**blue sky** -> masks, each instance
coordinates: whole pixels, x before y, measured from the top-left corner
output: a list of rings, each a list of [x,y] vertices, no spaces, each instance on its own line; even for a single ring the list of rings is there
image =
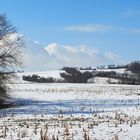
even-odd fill
[[[19,33],[24,34],[29,37],[33,40],[37,40],[46,47],[47,46],[52,43],[56,43],[66,45],[76,46],[81,45],[89,46],[87,47],[96,49],[101,52],[111,52],[117,55],[126,62],[128,62],[140,59],[140,22],[140,0],[11,0],[1,0],[0,7],[0,13],[6,13],[7,17],[17,28]]]

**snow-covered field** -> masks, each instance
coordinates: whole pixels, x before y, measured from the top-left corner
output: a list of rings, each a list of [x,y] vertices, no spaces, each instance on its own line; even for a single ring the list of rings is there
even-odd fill
[[[0,111],[1,118],[0,121],[0,140],[15,140],[19,139],[26,140],[92,140],[140,140],[140,130],[139,132],[140,124],[140,86],[125,85],[101,84],[69,84],[67,83],[45,84],[25,82],[21,79],[22,74],[18,74],[20,78],[15,81],[14,84],[8,84],[11,88],[10,95],[14,103],[20,104],[20,106],[13,107],[9,109],[5,109]],[[42,72],[41,74],[48,75]],[[56,73],[55,76],[59,76]]]

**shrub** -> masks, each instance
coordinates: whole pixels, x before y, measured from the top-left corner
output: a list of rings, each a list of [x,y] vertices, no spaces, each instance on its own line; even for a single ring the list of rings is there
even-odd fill
[[[83,73],[79,71],[75,68],[67,67],[65,67],[62,69],[66,71],[62,73],[60,73],[60,76],[65,79],[66,82],[71,83],[86,83],[88,79],[93,77],[92,73],[88,72],[89,71],[83,72]]]
[[[28,75],[28,76],[23,75],[23,80],[28,81],[42,83],[52,83],[57,82],[55,81],[57,80],[52,77],[46,77],[48,78],[41,77],[37,75],[33,74],[32,76]]]

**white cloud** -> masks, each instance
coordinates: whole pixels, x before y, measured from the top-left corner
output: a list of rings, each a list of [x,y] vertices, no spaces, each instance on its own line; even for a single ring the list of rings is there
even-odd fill
[[[40,42],[36,40],[37,41],[33,41],[35,42],[33,43],[40,44]]]
[[[60,68],[64,66],[68,66],[83,67],[92,66],[108,64],[119,64],[123,63],[123,62],[119,56],[111,52],[101,52],[96,49],[88,47],[84,45],[74,46],[66,45],[62,45],[54,43],[50,44],[44,49],[46,50],[48,54],[50,54],[52,60],[50,60],[51,64],[52,64],[53,68]]]
[[[56,53],[57,49],[58,48],[59,48],[58,44],[57,43],[53,43],[51,44],[47,46],[49,47],[45,48],[49,55],[51,56]]]
[[[32,41],[32,40],[26,37],[24,37],[24,46],[23,61],[23,69],[27,71],[36,71],[48,69],[48,65],[47,65],[49,62],[49,57],[48,53],[44,50],[43,46],[39,43],[36,43],[36,41]]]
[[[113,29],[113,26],[112,25],[108,25],[96,24],[87,24],[85,25],[77,25],[67,26],[66,25],[65,30],[71,31],[84,32],[104,32],[109,31]]]
[[[84,25],[77,25],[67,26],[63,28],[67,31],[80,32],[107,32],[111,31],[116,32],[125,32],[136,33],[140,33],[140,29],[138,28],[139,29],[132,28],[120,27],[113,25],[109,25],[95,24],[88,24]]]
[[[72,45],[63,45],[56,43],[52,43],[50,44],[46,47],[42,46],[38,41],[33,41],[26,37],[22,35],[21,36],[23,37],[23,41],[25,42],[24,46],[25,46],[23,54],[23,62],[24,68],[22,68],[26,71],[31,71],[50,70],[54,70],[59,69],[65,66],[81,67],[85,67],[101,65],[112,64],[123,64],[124,62],[119,56],[111,52],[102,52],[97,49],[89,47],[85,45],[80,45],[76,46]],[[17,35],[13,35],[11,38],[11,40],[15,40],[18,36]]]
[[[53,43],[49,44],[46,48],[39,43],[35,41],[30,40],[29,38],[23,37],[24,43],[25,41],[24,47],[25,45],[23,56],[23,65],[24,65],[23,69],[26,71],[37,71],[44,70],[42,71],[49,70],[54,70],[59,69],[65,66],[82,67],[86,67],[99,65],[112,64],[119,64],[123,63],[123,62],[119,56],[111,52],[100,52],[99,50],[89,47],[85,45],[74,46],[68,45],[63,45],[55,43]],[[15,38],[15,36],[12,37]]]

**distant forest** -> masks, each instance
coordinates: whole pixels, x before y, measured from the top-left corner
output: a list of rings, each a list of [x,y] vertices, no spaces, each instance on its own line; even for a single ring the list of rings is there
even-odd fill
[[[83,67],[78,68],[72,67],[64,67],[60,70],[64,71],[60,73],[60,75],[62,78],[63,79],[58,79],[51,77],[47,77],[47,78],[39,76],[40,75],[34,75],[36,74],[26,76],[26,75],[23,76],[23,80],[32,82],[45,83],[88,83],[88,80],[91,78],[99,77],[106,78],[110,78],[119,80],[119,82],[115,84],[129,84],[140,85],[140,61],[136,61],[126,65],[112,65],[97,67],[93,67],[95,68],[90,67],[82,68]],[[115,71],[117,69],[125,69],[124,73],[120,73]],[[100,71],[100,69],[108,69],[111,71],[106,71],[104,70]],[[113,83],[109,82],[107,83],[111,84]]]

